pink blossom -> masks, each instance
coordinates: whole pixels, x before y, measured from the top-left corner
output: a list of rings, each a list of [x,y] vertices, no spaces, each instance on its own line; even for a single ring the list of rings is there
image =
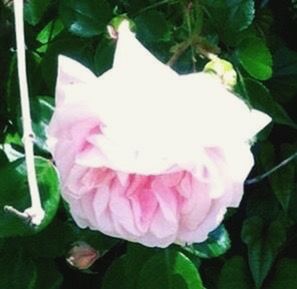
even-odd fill
[[[150,246],[165,247],[173,243],[185,244],[204,241],[210,232],[220,224],[228,207],[238,207],[243,194],[243,183],[253,165],[253,157],[250,151],[250,141],[271,119],[262,112],[249,109],[245,103],[225,88],[217,79],[204,73],[197,73],[181,76],[152,56],[137,40],[128,27],[128,22],[124,21],[119,28],[113,68],[98,78],[82,65],[64,56],[60,56],[56,94],[56,107],[48,132],[52,153],[61,176],[63,198],[69,203],[72,216],[80,227],[100,231],[105,234]]]

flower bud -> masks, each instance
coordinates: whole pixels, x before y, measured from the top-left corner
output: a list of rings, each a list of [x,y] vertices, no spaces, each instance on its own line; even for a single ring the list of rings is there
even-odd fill
[[[229,62],[225,60],[221,59],[217,57],[217,58],[212,60],[206,64],[204,68],[204,72],[208,73],[212,73],[219,77],[221,80],[223,85],[228,88],[232,90],[232,88],[236,85],[237,79],[236,71],[234,70],[233,65]]]
[[[99,257],[100,256],[98,251],[97,251],[85,242],[77,242],[72,248],[69,252],[69,257],[65,259],[70,265],[80,270],[84,270],[89,268]]]

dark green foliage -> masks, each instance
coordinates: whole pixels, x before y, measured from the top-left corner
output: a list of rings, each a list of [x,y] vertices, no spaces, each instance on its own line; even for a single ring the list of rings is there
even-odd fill
[[[239,208],[228,212],[225,222],[210,234],[205,243],[182,246],[173,245],[166,249],[147,248],[143,246],[109,237],[88,229],[79,229],[72,221],[66,204],[60,200],[58,177],[46,144],[46,130],[54,108],[54,94],[57,71],[57,57],[61,54],[74,58],[92,70],[96,75],[100,75],[112,67],[116,41],[107,34],[107,26],[123,17],[131,19],[138,39],[161,61],[168,62],[178,72],[184,74],[202,70],[207,61],[205,52],[216,54],[228,65],[229,61],[237,73],[236,93],[252,107],[265,112],[272,117],[273,123],[261,133],[252,149],[255,156],[255,166],[249,178],[253,178],[270,170],[297,151],[297,49],[296,44],[297,16],[296,1],[212,0],[191,1],[181,0],[111,0],[27,0],[25,6],[25,21],[29,88],[35,143],[36,166],[43,205],[46,211],[46,217],[40,226],[34,227],[2,209],[6,205],[11,205],[20,210],[30,207],[30,202],[22,141],[22,126],[19,99],[12,1],[0,0],[0,253],[0,289],[7,289],[163,289],[297,289],[297,260],[296,247],[297,213],[296,160],[290,162],[260,181],[246,186],[244,198]],[[72,246],[82,240],[100,252],[100,257],[89,270],[81,272],[67,264],[66,258]]]

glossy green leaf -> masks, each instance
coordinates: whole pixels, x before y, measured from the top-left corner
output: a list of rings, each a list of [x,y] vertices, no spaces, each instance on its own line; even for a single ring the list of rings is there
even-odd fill
[[[217,228],[217,229],[210,233],[208,238],[205,242],[188,245],[184,247],[183,248],[188,252],[202,258],[210,258],[217,257],[225,253],[230,248],[231,244],[231,242],[227,231],[223,225],[222,225]]]
[[[111,68],[113,63],[113,59],[116,45],[114,41],[106,39],[103,39],[98,45],[96,49],[94,61],[95,69],[97,75],[100,75]]]
[[[47,160],[40,157],[36,157],[35,160],[39,188],[42,201],[42,205],[46,213],[44,220],[39,226],[35,227],[25,223],[25,222],[14,215],[6,212],[3,209],[5,205],[10,205],[21,211],[30,207],[30,196],[28,190],[26,168],[24,159],[19,159],[12,163],[1,169],[0,190],[0,217],[0,237],[17,236],[34,234],[45,228],[52,220],[55,215],[58,208],[60,198],[58,176],[55,168],[50,161]]]
[[[139,272],[147,260],[156,254],[160,250],[146,247],[135,243],[127,243],[127,250],[126,254],[115,261],[113,263],[108,270],[104,277],[103,284],[103,289],[123,288],[132,289],[138,289],[138,278],[135,274],[135,272]]]
[[[126,282],[129,289],[138,289],[137,278],[133,278],[133,277],[135,273],[136,272],[140,271],[143,266],[148,259],[152,257],[161,250],[157,248],[150,248],[134,243],[128,243],[127,246],[125,273],[127,278]]]
[[[48,23],[38,34],[37,37],[37,41],[39,41],[41,45],[40,46],[37,50],[40,53],[45,53],[48,47],[48,43],[54,39],[57,35],[63,31],[64,27],[64,26],[60,19],[56,19],[58,20],[53,20]]]
[[[44,152],[48,152],[49,151],[47,143],[47,136],[46,134],[48,126],[54,110],[54,99],[46,96],[40,96],[37,98],[33,100],[31,104],[32,127],[35,134],[35,138],[34,142],[38,149],[39,149]]]
[[[294,128],[297,128],[296,124],[294,122],[290,117],[282,106],[276,102],[274,98],[271,95],[268,89],[261,83],[255,80],[249,78],[245,78],[241,83],[244,87],[244,92],[242,93],[248,103],[254,108],[264,112],[271,116],[274,122],[290,126]]]
[[[265,80],[269,79],[272,75],[272,56],[265,42],[260,38],[254,37],[250,37],[242,40],[239,44],[237,54],[240,62],[246,71],[252,76],[257,79],[261,80]]]
[[[233,257],[225,262],[220,273],[218,284],[218,289],[252,289],[254,288],[252,280],[250,275],[248,266],[246,262],[243,257],[239,256],[233,256]]]
[[[147,42],[161,41],[165,41],[170,39],[170,27],[166,20],[165,16],[160,12],[159,12],[152,10],[147,12],[146,12],[135,18],[136,29],[138,37],[141,39]]]
[[[6,98],[7,112],[12,119],[16,122],[20,122],[21,115],[20,102],[19,90],[18,81],[17,64],[16,53],[13,51],[9,67],[9,77],[6,83]],[[30,51],[26,52],[26,60],[28,75],[28,81],[29,95],[31,96],[35,95],[40,88],[43,82],[42,78],[40,76],[40,68],[41,56],[37,53]]]
[[[60,7],[59,11],[62,21],[69,31],[79,36],[85,37],[89,37],[93,36],[98,35],[105,31],[108,23],[111,19],[112,15],[112,11],[108,1],[102,0],[86,0],[82,1],[78,0],[61,0],[60,3]]]
[[[252,22],[254,18],[255,14],[254,0],[204,0],[200,2],[202,2],[205,7],[210,21],[215,28],[219,34],[224,40],[228,42],[236,36],[238,32],[248,27]]]
[[[23,148],[19,134],[15,134],[15,137],[9,134],[6,137],[5,143],[3,146],[3,148],[7,157],[10,162],[12,162],[20,158],[24,157],[24,153]]]
[[[159,289],[179,289],[204,289],[199,273],[196,267],[186,256],[179,252],[172,250],[168,249],[155,255],[148,260],[143,266],[140,272],[138,280],[138,288],[147,289],[152,289],[150,288]]]
[[[46,11],[50,3],[50,0],[27,0],[26,2],[25,0],[24,11],[24,15],[25,19],[29,24],[34,25],[38,24]]]
[[[286,240],[286,231],[283,223],[277,220],[273,222],[267,226],[260,217],[255,216],[245,220],[242,230],[242,239],[247,245],[248,249],[248,253],[249,265],[257,289],[261,287],[275,260],[278,254],[281,247]]]

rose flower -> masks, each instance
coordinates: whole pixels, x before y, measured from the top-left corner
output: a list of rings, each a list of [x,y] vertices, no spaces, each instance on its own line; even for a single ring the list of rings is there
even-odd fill
[[[243,184],[254,163],[249,142],[271,119],[263,113],[249,108],[243,101],[229,91],[214,77],[202,72],[185,75],[179,75],[169,67],[161,63],[141,45],[130,30],[127,21],[123,21],[118,30],[118,40],[112,69],[97,78],[92,72],[78,63],[64,56],[59,57],[56,93],[56,108],[50,124],[48,135],[53,157],[60,173],[63,198],[69,203],[70,211],[78,226],[99,231],[110,236],[117,237],[149,246],[165,247],[173,243],[184,244],[204,241],[210,232],[220,224],[228,207],[238,207],[243,194]]]

